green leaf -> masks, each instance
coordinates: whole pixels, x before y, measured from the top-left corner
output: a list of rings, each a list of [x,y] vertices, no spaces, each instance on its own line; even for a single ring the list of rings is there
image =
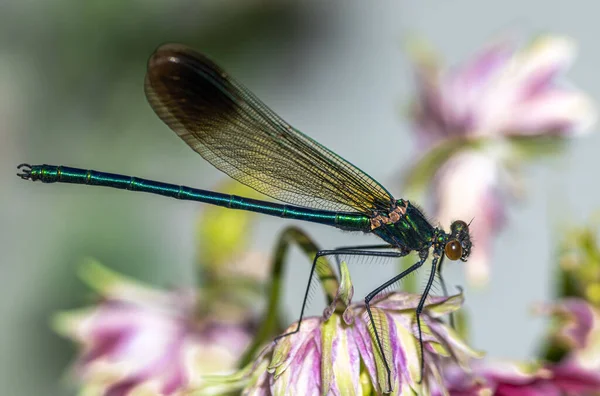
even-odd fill
[[[243,252],[247,249],[248,237],[251,233],[250,228],[256,214],[252,212],[207,205],[203,209],[202,214],[199,218],[197,225],[197,234],[199,250],[200,265],[208,269],[220,266]],[[253,198],[257,198],[261,195],[249,188],[235,181],[229,181],[216,190],[228,194]]]

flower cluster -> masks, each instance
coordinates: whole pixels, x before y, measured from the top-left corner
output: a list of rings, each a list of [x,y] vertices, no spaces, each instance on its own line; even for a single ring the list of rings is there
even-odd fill
[[[471,396],[491,395],[502,396],[550,396],[573,395],[595,395],[600,389],[600,373],[583,369],[567,362],[560,364],[525,363],[506,361],[485,361],[472,364],[473,372],[468,376],[454,367],[446,367],[444,371],[445,389],[436,389],[431,395],[438,396],[446,394],[452,395]]]
[[[568,237],[562,245],[559,257],[559,277],[558,301],[540,304],[536,307],[537,312],[552,317],[552,324],[539,361],[529,362],[498,361],[492,360],[476,361],[471,364],[472,372],[467,375],[463,370],[450,364],[442,369],[444,376],[444,387],[434,390],[433,395],[445,394],[467,396],[476,396],[484,394],[505,395],[595,396],[600,394],[600,311],[594,299],[590,301],[578,296],[594,296],[586,291],[593,290],[598,283],[596,273],[588,269],[597,267],[598,254],[596,239],[592,237],[589,228],[575,230],[568,230]],[[586,280],[576,274],[587,273],[591,275]],[[567,286],[572,283],[582,286],[581,290]],[[570,295],[574,290],[575,296]]]
[[[418,95],[411,112],[420,155],[409,170],[408,187],[417,189],[432,181],[435,200],[435,217],[444,225],[449,225],[454,218],[473,219],[470,229],[477,244],[467,264],[467,275],[472,282],[481,284],[488,281],[490,256],[493,237],[503,225],[506,196],[521,196],[521,183],[517,172],[524,157],[553,149],[565,138],[575,136],[589,130],[597,116],[589,98],[580,91],[560,84],[559,78],[573,60],[574,44],[564,37],[541,36],[521,51],[516,51],[505,41],[490,45],[459,68],[449,71],[442,68],[430,51],[421,46],[414,46],[413,57],[416,67]]]
[[[82,267],[82,276],[101,296],[101,302],[92,308],[62,313],[55,316],[54,327],[60,333],[76,341],[80,346],[79,356],[74,366],[75,371],[85,383],[87,391],[112,396],[128,395],[133,391],[151,394],[172,395],[183,389],[198,385],[202,374],[220,372],[234,368],[239,357],[250,343],[252,328],[250,324],[229,323],[214,317],[196,318],[197,296],[193,290],[163,291],[154,289],[116,274],[96,263],[91,261]]]
[[[230,391],[244,387],[244,395],[315,395],[320,394],[343,395],[360,395],[379,394],[389,389],[387,372],[366,313],[364,303],[351,303],[352,286],[346,266],[342,262],[342,276],[335,311],[326,310],[323,316],[306,318],[302,321],[299,331],[267,346],[253,365],[239,379],[239,373],[231,377],[213,377],[198,394],[216,389]],[[421,381],[419,345],[415,319],[415,311],[421,295],[401,292],[393,292],[379,297],[372,307],[386,358],[391,370],[392,395],[427,395],[433,386],[438,388],[444,386],[439,367],[443,362],[451,362],[463,373],[467,373],[469,361],[481,357],[481,353],[474,351],[452,329],[438,319],[459,309],[463,300],[462,294],[449,297],[433,297],[427,300],[422,316],[422,328],[424,332],[424,355],[425,367],[424,380]],[[284,333],[294,332],[298,324],[294,323]]]
[[[551,333],[550,337],[552,342],[564,347],[567,352],[565,356],[562,357],[561,361],[568,361],[571,365],[600,374],[600,310],[583,299],[575,298],[564,298],[555,303],[546,305],[541,308],[541,311],[552,315],[555,320],[555,326]]]

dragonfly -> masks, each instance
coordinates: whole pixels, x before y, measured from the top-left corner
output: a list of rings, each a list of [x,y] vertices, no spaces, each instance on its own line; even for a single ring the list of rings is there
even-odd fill
[[[431,224],[420,209],[407,200],[394,198],[381,184],[352,164],[287,123],[246,88],[206,56],[180,44],[166,44],[157,48],[148,61],[144,85],[146,96],[155,114],[191,148],[215,167],[232,178],[279,202],[253,199],[129,176],[64,166],[20,164],[17,175],[24,179],[49,183],[66,183],[99,186],[157,194],[181,200],[190,200],[224,207],[331,226],[342,230],[374,234],[382,240],[383,244],[354,246],[318,251],[314,257],[297,327],[294,331],[281,335],[277,339],[297,333],[300,329],[317,260],[329,256],[371,256],[399,258],[415,251],[419,260],[365,296],[365,306],[388,377],[388,386],[391,391],[391,372],[371,308],[372,301],[382,292],[422,266],[431,254],[431,271],[416,310],[420,350],[421,380],[424,374],[423,342],[420,317],[436,273],[445,258],[466,261],[470,254],[472,245],[468,224],[461,220],[453,221],[449,233]],[[372,155],[388,149],[373,145],[368,151]]]

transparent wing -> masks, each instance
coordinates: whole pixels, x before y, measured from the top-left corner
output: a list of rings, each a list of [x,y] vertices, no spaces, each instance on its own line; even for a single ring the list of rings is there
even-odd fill
[[[264,194],[284,202],[301,206],[340,211],[357,211],[368,214],[378,210],[387,210],[392,206],[393,198],[379,183],[353,165],[320,144],[290,126],[240,84],[231,79],[224,71],[206,57],[184,46],[169,44],[159,47],[149,60],[145,84],[147,98],[157,115],[193,149],[213,165],[233,178]]]

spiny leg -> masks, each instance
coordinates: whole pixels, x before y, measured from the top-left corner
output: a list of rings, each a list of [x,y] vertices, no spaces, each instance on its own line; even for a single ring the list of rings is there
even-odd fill
[[[398,248],[394,246],[389,244],[379,244],[375,245],[361,245],[351,246],[339,247],[334,250],[369,250],[374,249],[372,250],[379,249],[396,249]]]
[[[296,329],[290,332],[275,337],[274,341],[277,341],[282,338],[297,333],[300,329],[309,292],[312,282],[313,275],[319,258],[329,256],[341,254],[351,256],[360,256],[383,257],[390,257],[397,258],[402,257],[407,254],[404,252],[375,252],[367,250],[356,250],[335,249],[331,250],[320,250],[316,254],[312,264],[308,282],[304,297],[299,320]]]
[[[392,392],[391,377],[391,371],[385,355],[383,346],[381,340],[377,331],[377,327],[373,317],[370,305],[371,300],[379,294],[379,293],[421,267],[428,257],[428,250],[419,251],[420,260],[396,276],[386,282],[368,294],[365,298],[365,305],[375,336],[377,344],[383,359],[388,378],[388,388],[387,392]]]
[[[444,262],[445,255],[441,255],[437,270],[439,280],[445,297],[449,296],[444,278],[443,277],[442,270],[442,266]],[[452,328],[455,329],[454,313],[453,312],[449,314],[449,323]]]
[[[430,275],[426,286],[423,292],[420,300],[416,310],[416,318],[419,336],[419,343],[421,356],[420,377],[418,383],[421,383],[423,381],[424,371],[424,350],[422,336],[422,332],[420,322],[420,315],[422,312],[426,299],[427,298],[435,277],[436,273],[436,268],[439,256],[439,252],[434,251],[434,256],[432,262],[432,267]]]
[[[437,270],[438,276],[442,287],[442,291],[443,291],[445,297],[449,296],[448,295],[447,289],[445,281],[443,277],[442,271],[442,267],[444,260],[445,255],[442,255],[438,265]]]
[[[372,250],[387,249],[391,249],[398,250],[398,247],[388,244],[377,244],[375,245],[360,245],[350,246],[338,247],[334,250]],[[336,261],[338,272],[340,274],[340,268],[341,264],[340,255],[336,255]],[[410,251],[406,251],[406,254],[410,253]]]

